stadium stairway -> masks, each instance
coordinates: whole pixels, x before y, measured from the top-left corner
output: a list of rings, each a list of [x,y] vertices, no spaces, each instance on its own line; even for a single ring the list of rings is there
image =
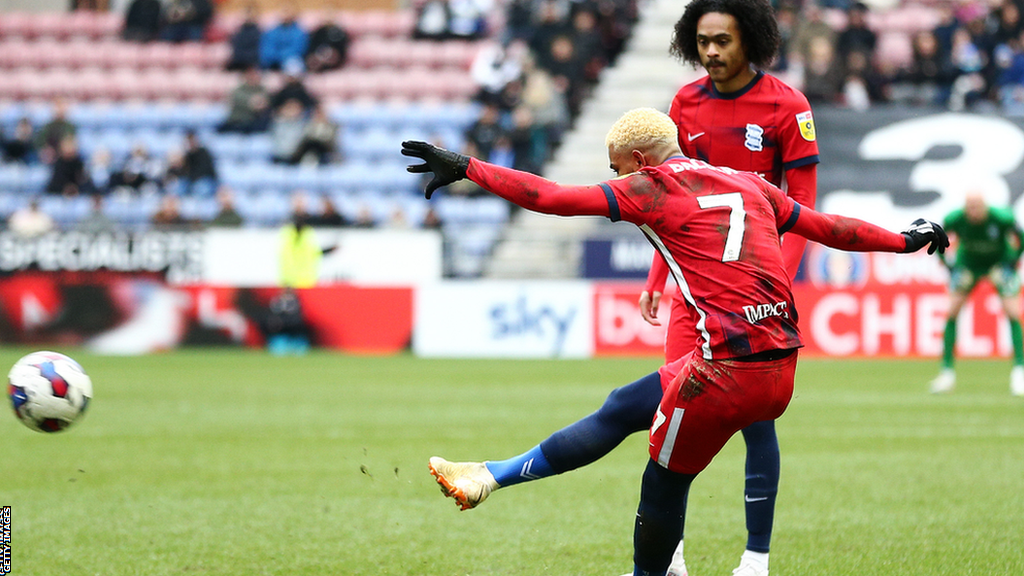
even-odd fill
[[[668,54],[674,25],[681,13],[680,3],[673,0],[652,0],[644,5],[626,49],[619,57],[615,65],[604,70],[595,91],[585,104],[572,130],[567,133],[555,157],[545,170],[545,177],[563,184],[592,184],[611,177],[604,140],[608,129],[621,114],[632,108],[647,106],[666,111],[678,87],[698,77],[700,73],[673,60]],[[585,217],[566,218],[519,211],[496,247],[484,271],[485,278],[578,278],[582,239],[598,232],[607,223],[606,219]]]

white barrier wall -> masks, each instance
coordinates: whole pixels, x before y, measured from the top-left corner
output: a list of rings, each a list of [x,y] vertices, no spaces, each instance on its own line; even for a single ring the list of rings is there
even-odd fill
[[[416,355],[426,357],[444,357],[586,358],[593,354],[592,283],[583,281],[520,282],[514,281],[454,281],[419,286],[415,293],[413,350]]]

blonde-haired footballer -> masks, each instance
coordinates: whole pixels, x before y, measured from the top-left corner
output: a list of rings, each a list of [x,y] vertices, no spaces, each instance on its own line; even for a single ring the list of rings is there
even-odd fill
[[[610,167],[619,177],[589,186],[563,186],[530,173],[504,168],[422,142],[404,141],[402,154],[425,161],[407,168],[412,173],[434,173],[425,190],[428,198],[440,187],[466,177],[492,193],[530,210],[557,215],[597,215],[632,223],[642,230],[666,262],[693,311],[700,336],[695,351],[651,374],[613,391],[599,411],[555,433],[529,451],[504,461],[454,463],[434,456],[429,467],[444,491],[464,510],[480,504],[495,489],[566,472],[599,459],[633,432],[650,429],[650,458],[645,472],[634,534],[634,575],[665,575],[681,537],[689,485],[736,432],[753,422],[780,417],[792,395],[798,348],[802,346],[791,289],[780,246],[780,235],[788,230],[831,247],[853,251],[912,252],[928,245],[930,253],[949,245],[940,226],[919,219],[904,233],[893,233],[859,220],[822,214],[801,206],[758,175],[713,166],[682,155],[677,144],[666,147],[662,128],[669,125],[645,108],[625,113],[608,135]]]

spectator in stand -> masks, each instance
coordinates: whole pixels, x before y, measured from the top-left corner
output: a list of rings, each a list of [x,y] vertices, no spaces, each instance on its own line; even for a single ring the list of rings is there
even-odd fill
[[[180,198],[173,194],[166,194],[162,198],[158,209],[151,218],[151,223],[154,227],[161,228],[179,228],[192,224],[181,213],[180,202]]]
[[[99,194],[106,194],[109,190],[113,174],[112,157],[110,150],[104,147],[99,147],[94,149],[86,167],[89,174],[89,178],[94,187],[93,192]]]
[[[1024,28],[1024,22],[1021,17],[1021,5],[1015,0],[1004,0],[999,4],[993,7],[989,18],[992,22],[989,26],[992,30],[992,41],[995,46],[1012,42],[1016,42]]]
[[[213,197],[217,187],[217,175],[213,157],[209,150],[200,142],[194,131],[188,131],[186,135],[186,145],[183,159],[181,175],[173,189],[169,190],[172,194],[184,196],[188,195],[199,197]]]
[[[261,71],[254,65],[245,70],[242,82],[233,89],[229,97],[229,111],[227,119],[217,129],[219,133],[236,132],[246,134],[266,131],[269,123],[269,113],[270,97],[262,82]]]
[[[569,35],[559,35],[552,40],[548,55],[538,60],[539,64],[548,71],[565,92],[570,118],[574,118],[578,115],[583,102],[589,90],[584,73],[584,68]]]
[[[272,159],[275,163],[292,164],[303,138],[307,122],[300,102],[295,99],[289,99],[277,111],[272,118],[270,126],[270,133],[272,144]]]
[[[2,136],[2,143],[3,153],[6,161],[26,164],[34,164],[38,161],[35,144],[34,131],[32,124],[26,117],[22,117],[15,126],[14,132],[10,137]]]
[[[624,1],[598,1],[597,8],[599,27],[602,32],[603,43],[607,60],[611,64],[615,62],[618,56],[622,52],[636,22],[639,18],[638,2],[630,0]]]
[[[450,23],[451,13],[448,0],[424,0],[419,2],[412,35],[414,39],[429,40],[447,40],[450,36]]]
[[[104,213],[103,208],[104,197],[99,194],[93,194],[90,198],[90,211],[88,215],[76,224],[74,228],[76,231],[88,234],[96,234],[114,232],[118,228],[117,224]]]
[[[502,94],[508,85],[518,79],[522,73],[522,59],[529,48],[521,40],[505,44],[494,42],[488,42],[476,54],[470,68],[470,75],[479,87],[479,91],[476,97],[480,102],[488,104],[499,104],[502,100]]]
[[[776,18],[778,25],[780,36],[780,43],[778,56],[768,69],[774,72],[788,72],[790,55],[793,49],[794,39],[798,25],[797,7],[789,0],[778,3],[776,10]]]
[[[163,24],[161,31],[161,38],[166,41],[173,42],[198,42],[204,39],[207,26],[213,18],[214,10],[213,5],[210,0],[168,0],[163,6],[162,16]]]
[[[512,168],[515,164],[515,151],[511,140],[507,132],[502,132],[495,140],[487,157],[489,163],[507,168]]]
[[[512,126],[508,134],[513,149],[514,159],[512,166],[515,169],[536,174],[539,174],[547,156],[546,137],[544,129],[535,123],[531,110],[525,106],[519,106],[512,113]]]
[[[338,161],[338,142],[340,127],[330,119],[323,106],[317,105],[314,109],[303,130],[300,141],[289,163],[294,164],[305,163],[318,165]]]
[[[324,18],[320,26],[311,33],[305,55],[306,70],[316,73],[339,69],[343,67],[347,60],[351,39],[349,33],[338,23],[339,15],[335,14]]]
[[[343,215],[338,211],[336,206],[330,195],[326,195],[321,196],[322,210],[319,214],[310,215],[308,219],[311,226],[316,227],[343,227],[349,224]]]
[[[55,221],[47,214],[40,209],[39,202],[37,198],[32,198],[27,205],[14,211],[8,219],[8,228],[14,233],[23,237],[33,237],[40,236],[56,229]]]
[[[422,228],[430,230],[443,230],[443,222],[436,210],[432,206],[428,207],[421,224]]]
[[[297,20],[297,11],[294,4],[288,3],[283,6],[282,18],[280,23],[263,33],[260,44],[260,63],[262,68],[272,70],[281,70],[287,62],[296,59],[301,62],[306,53],[309,39],[306,31],[301,28]]]
[[[912,43],[912,60],[908,68],[898,73],[894,89],[897,95],[894,99],[916,105],[932,105],[945,106],[948,100],[954,72],[948,56],[940,51],[940,44],[934,32],[929,30],[922,30],[915,34]]]
[[[534,15],[534,0],[506,0],[505,5],[505,26],[502,41],[506,43],[516,40],[531,42],[535,29],[533,21]]]
[[[149,154],[144,144],[138,143],[133,148],[129,156],[122,165],[120,170],[111,174],[109,186],[111,192],[119,194],[132,194],[147,193],[151,194],[159,192],[160,185],[163,179],[164,172],[162,162]]]
[[[216,195],[216,201],[218,205],[218,212],[208,224],[212,227],[241,227],[244,221],[242,217],[236,209],[234,192],[229,186],[223,185],[218,188]]]
[[[257,7],[251,4],[245,8],[245,18],[243,22],[230,38],[231,54],[226,69],[230,71],[241,71],[260,66],[260,50],[262,31],[259,25]]]
[[[127,41],[142,42],[153,41],[159,37],[161,25],[161,5],[159,0],[133,0],[127,9],[124,27],[122,31],[122,38]]]
[[[57,157],[61,143],[67,135],[74,136],[77,128],[67,119],[68,105],[66,100],[59,98],[53,102],[53,117],[35,135],[35,146],[39,154],[41,161],[47,164],[54,162]]]
[[[1018,37],[998,46],[995,52],[999,75],[996,85],[996,93],[1004,114],[1015,117],[1024,116],[1024,32],[1021,32]]]
[[[448,0],[449,12],[448,30],[451,38],[461,40],[475,40],[486,36],[488,29],[486,16],[493,7],[493,2],[489,0]]]
[[[483,107],[480,117],[471,125],[466,134],[467,141],[474,146],[481,158],[489,157],[496,141],[504,134],[505,130],[501,123],[501,115],[497,105],[489,104]]]
[[[549,73],[538,67],[531,56],[524,60],[523,86],[521,104],[530,110],[534,122],[543,132],[544,161],[546,161],[548,153],[559,145],[563,134],[569,125],[570,119],[564,89],[556,83]]]
[[[285,63],[283,70],[285,77],[284,83],[278,91],[271,96],[270,109],[272,114],[276,113],[288,100],[297,100],[302,106],[304,113],[308,114],[318,103],[318,99],[310,93],[306,87],[303,79],[304,71],[304,66],[301,59],[295,58]]]
[[[860,52],[865,53],[870,61],[874,58],[877,41],[877,34],[868,27],[866,16],[869,7],[862,2],[853,2],[847,11],[847,25],[839,34],[836,40],[836,55],[839,61],[845,63],[852,52]]]
[[[602,36],[597,27],[597,15],[588,5],[580,4],[574,8],[571,23],[570,40],[576,51],[578,60],[583,69],[583,77],[589,84],[594,84],[598,81],[600,73],[608,63],[602,42]]]
[[[847,107],[860,111],[866,110],[873,105],[887,100],[885,79],[877,71],[866,53],[859,51],[853,51],[847,55],[843,88],[843,98]]]
[[[932,31],[934,34],[939,44],[939,51],[945,58],[950,59],[952,50],[952,38],[954,31],[962,26],[953,6],[945,3],[940,3],[935,7],[939,14],[939,22]]]
[[[789,61],[798,65],[802,70],[812,58],[812,51],[820,52],[820,46],[813,46],[815,38],[823,38],[830,46],[834,46],[836,36],[836,32],[823,18],[823,12],[816,2],[808,1],[804,5],[799,22],[796,27],[789,49],[790,49]]]
[[[529,45],[540,66],[546,68],[545,62],[551,51],[551,45],[556,37],[566,34],[569,30],[569,5],[558,0],[540,0],[534,20],[534,30]]]
[[[837,60],[832,42],[823,36],[815,36],[810,38],[808,49],[807,59],[804,63],[804,85],[803,92],[811,104],[834,102],[840,92],[843,81],[841,66]]]
[[[953,33],[952,42],[951,60],[956,77],[952,85],[948,106],[950,110],[960,111],[973,106],[976,102],[984,97],[987,91],[987,87],[984,72],[988,64],[988,56],[974,41],[969,31],[965,28],[959,28]]]
[[[352,227],[365,229],[374,228],[376,224],[375,218],[369,205],[365,204],[361,204],[357,212],[355,221],[352,223]]]
[[[76,137],[72,135],[66,135],[59,144],[59,154],[52,164],[51,177],[46,187],[46,192],[52,194],[59,194],[69,197],[76,196],[80,193],[89,193],[94,190],[79,150]]]

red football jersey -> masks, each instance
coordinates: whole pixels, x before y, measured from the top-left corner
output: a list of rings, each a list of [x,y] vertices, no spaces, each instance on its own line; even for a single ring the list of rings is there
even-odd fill
[[[779,187],[786,170],[820,162],[811,108],[804,95],[771,75],[759,72],[754,80],[742,90],[732,93],[719,93],[707,76],[683,87],[678,91],[670,107],[669,115],[679,128],[679,144],[685,155],[716,165],[757,173]]]
[[[788,229],[799,215],[793,200],[755,174],[713,166],[695,159],[675,157],[656,167],[648,167],[635,174],[604,183],[613,220],[620,218],[639,226],[668,264],[684,298],[694,310],[700,344],[700,355],[707,359],[721,359],[744,356],[770,350],[802,347],[790,283],[780,249],[780,232]]]

